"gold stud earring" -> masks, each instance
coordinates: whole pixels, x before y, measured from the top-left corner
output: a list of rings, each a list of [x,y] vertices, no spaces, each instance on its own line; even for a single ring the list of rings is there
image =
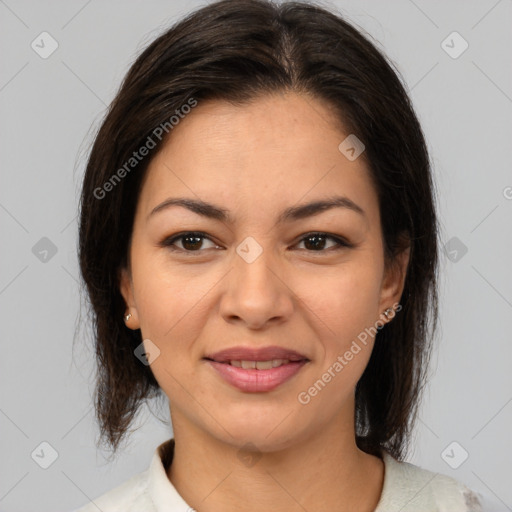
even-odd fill
[[[387,308],[384,312],[383,314],[387,317],[385,318],[388,319],[390,314],[394,311],[393,310],[392,308]]]

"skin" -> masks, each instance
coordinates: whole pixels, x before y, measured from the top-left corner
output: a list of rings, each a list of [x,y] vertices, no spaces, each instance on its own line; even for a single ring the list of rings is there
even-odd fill
[[[307,391],[367,327],[384,323],[382,312],[400,301],[409,255],[406,250],[393,267],[386,268],[377,196],[363,157],[350,162],[337,147],[348,135],[327,105],[309,96],[289,93],[262,96],[242,107],[218,100],[201,102],[172,132],[162,151],[154,157],[145,176],[135,216],[129,267],[121,272],[121,291],[132,316],[126,326],[142,330],[143,339],[149,339],[161,351],[150,367],[169,400],[176,447],[173,462],[167,472],[170,480],[188,504],[199,511],[278,511],[373,511],[380,499],[384,474],[383,461],[356,448],[354,425],[354,389],[368,362],[374,342],[372,336],[358,354],[305,406],[296,399],[300,391]],[[275,390],[263,393],[245,393],[225,382],[204,359],[205,354],[237,345],[261,347],[275,345],[297,350],[311,359],[296,375]],[[333,208],[303,219],[276,225],[277,216],[285,209],[334,195],[347,196],[364,210],[365,216],[346,208]],[[230,223],[207,218],[180,206],[172,206],[149,216],[153,208],[169,198],[178,197],[200,199],[230,210]],[[186,231],[203,231],[209,236],[194,246],[178,239],[172,248],[159,245],[164,239]],[[318,251],[303,238],[311,232],[326,232],[349,241],[353,247],[340,247],[328,237]],[[247,236],[253,237],[264,252],[250,264],[235,251]]]

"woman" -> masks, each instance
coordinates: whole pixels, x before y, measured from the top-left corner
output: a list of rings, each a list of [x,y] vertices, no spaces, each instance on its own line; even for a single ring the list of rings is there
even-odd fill
[[[96,408],[102,436],[116,451],[142,401],[163,392],[169,402],[174,437],[156,449],[150,468],[86,506],[82,511],[261,511],[481,511],[477,496],[457,481],[403,462],[425,377],[437,315],[437,223],[429,159],[422,131],[400,79],[380,52],[345,20],[318,7],[294,3],[275,5],[263,0],[224,0],[200,9],[156,39],[133,64],[96,137],[87,166],[81,198],[80,265],[95,316],[98,373]]]

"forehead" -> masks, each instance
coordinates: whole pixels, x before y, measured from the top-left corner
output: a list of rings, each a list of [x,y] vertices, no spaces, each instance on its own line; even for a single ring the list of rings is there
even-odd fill
[[[348,196],[366,210],[375,209],[377,198],[363,157],[350,161],[339,149],[340,143],[349,135],[328,105],[310,97],[294,94],[262,96],[240,107],[220,100],[201,102],[175,127],[165,145],[149,165],[140,198],[140,209],[146,214],[157,204],[169,197],[185,195],[228,205],[228,208],[271,208],[279,204],[288,206],[304,200],[311,200],[336,193]]]

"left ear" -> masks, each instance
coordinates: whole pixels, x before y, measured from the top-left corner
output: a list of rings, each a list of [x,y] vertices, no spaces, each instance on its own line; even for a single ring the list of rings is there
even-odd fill
[[[395,257],[394,260],[387,265],[384,273],[384,277],[381,286],[379,309],[379,314],[381,314],[388,308],[393,307],[394,303],[399,303],[404,287],[410,255],[410,244],[408,244],[404,247],[402,247]]]

